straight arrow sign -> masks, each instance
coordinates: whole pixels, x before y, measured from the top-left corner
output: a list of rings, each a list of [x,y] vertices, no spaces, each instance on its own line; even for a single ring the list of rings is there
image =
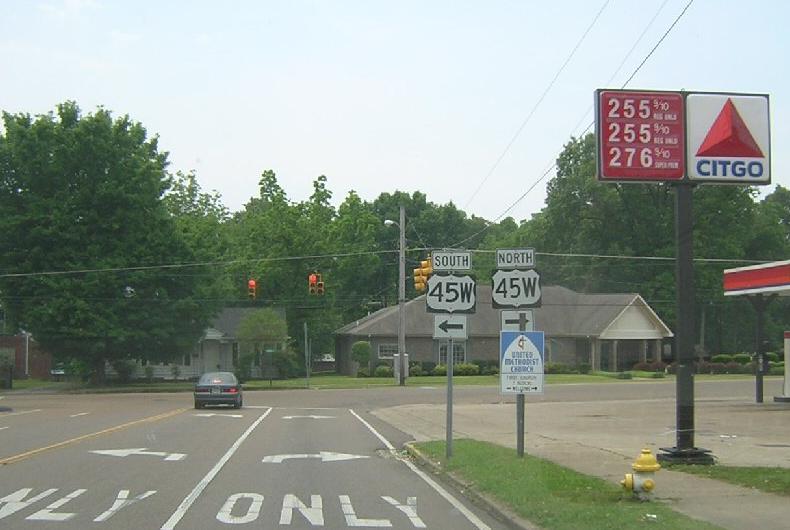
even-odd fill
[[[93,450],[88,452],[96,454],[121,457],[122,458],[132,455],[142,455],[162,457],[166,461],[178,461],[183,459],[188,455],[180,453],[172,453],[152,451],[147,451],[147,448],[130,448],[128,449],[104,450]]]
[[[267,456],[262,459],[262,463],[281,463],[286,460],[293,459],[319,459],[323,462],[327,462],[342,461],[358,459],[365,459],[369,458],[368,456],[347,454],[322,451],[317,454],[284,454]]]

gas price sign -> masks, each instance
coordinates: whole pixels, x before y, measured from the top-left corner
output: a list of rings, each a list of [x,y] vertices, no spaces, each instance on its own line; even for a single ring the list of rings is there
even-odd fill
[[[675,181],[683,179],[685,172],[685,130],[683,96],[677,92],[596,90],[596,137],[597,143],[598,177],[600,181]]]

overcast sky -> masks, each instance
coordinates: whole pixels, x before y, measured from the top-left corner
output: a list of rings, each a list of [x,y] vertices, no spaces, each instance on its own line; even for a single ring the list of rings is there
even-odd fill
[[[535,185],[572,135],[580,135],[591,122],[594,89],[621,87],[687,5],[689,0],[413,1],[239,1],[3,0],[0,4],[0,110],[44,114],[65,100],[75,100],[86,113],[100,105],[141,122],[169,154],[170,170],[195,171],[204,190],[217,190],[230,210],[238,210],[256,193],[260,172],[273,168],[290,199],[298,201],[309,197],[314,178],[324,173],[338,205],[351,189],[367,200],[395,190],[424,192],[430,201],[441,204],[451,201],[468,213],[495,220],[528,189],[535,186],[508,214],[521,221],[544,207],[546,179]],[[628,88],[770,93],[773,185],[790,186],[790,30],[790,1],[696,0],[629,84]]]

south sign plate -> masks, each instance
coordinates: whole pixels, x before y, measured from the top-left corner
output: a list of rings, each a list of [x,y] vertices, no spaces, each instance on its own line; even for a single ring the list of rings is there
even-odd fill
[[[685,146],[684,103],[682,93],[676,92],[613,90],[596,90],[596,129],[598,177],[600,181],[679,181],[685,177]]]
[[[543,393],[544,373],[544,333],[540,331],[523,332],[511,331],[501,331],[500,336],[500,389],[502,394],[511,393],[519,394],[528,393]]]
[[[472,277],[466,275],[458,276],[452,274],[448,275],[433,275],[427,280],[426,301],[427,311],[435,313],[474,313],[476,304],[476,283]]]
[[[467,271],[472,269],[471,260],[471,252],[467,251],[434,251],[431,256],[433,271]]]

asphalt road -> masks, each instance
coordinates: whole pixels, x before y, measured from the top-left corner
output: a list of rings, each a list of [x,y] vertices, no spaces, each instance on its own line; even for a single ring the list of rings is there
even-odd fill
[[[357,393],[358,410],[331,402],[346,402],[350,397],[333,391],[247,392],[244,409],[216,408],[193,410],[189,394],[153,395],[5,396],[1,403],[13,411],[0,414],[0,527],[5,529],[52,528],[172,528],[201,529],[243,524],[256,528],[364,527],[462,529],[503,529],[503,525],[437,482],[401,456],[399,449],[408,438],[367,414],[363,397],[375,391]]]
[[[501,528],[505,526],[416,468],[398,451],[409,437],[370,414],[371,410],[409,403],[445,403],[443,387],[390,387],[377,389],[246,392],[244,409],[193,409],[191,394],[67,395],[1,394],[0,405],[11,410],[0,413],[0,525],[3,529],[54,528],[174,528],[197,529],[244,525],[251,528],[374,527],[454,529]],[[548,386],[544,395],[528,397],[527,402],[568,403],[671,399],[676,391],[671,381],[647,381],[630,383]],[[754,400],[753,380],[696,383],[697,401]],[[495,387],[455,387],[455,401],[458,405],[509,402]],[[780,389],[780,380],[766,383],[766,400]]]

